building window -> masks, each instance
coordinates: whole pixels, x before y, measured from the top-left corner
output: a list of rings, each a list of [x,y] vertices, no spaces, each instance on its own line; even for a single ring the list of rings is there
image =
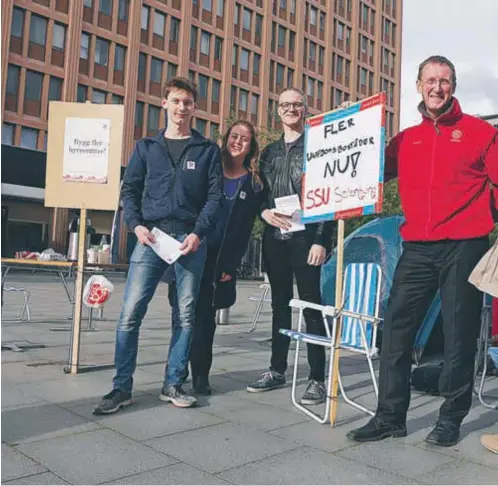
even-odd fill
[[[19,66],[8,65],[7,83],[6,90],[7,93],[16,97],[16,103],[17,101],[17,96],[19,84],[20,70]]]
[[[144,103],[142,102],[136,102],[135,117],[135,126],[140,126],[140,128],[143,124],[144,107]]]
[[[276,75],[276,81],[277,85],[283,86],[284,78],[284,66],[278,63],[277,62]]]
[[[208,33],[204,31],[201,32],[201,37],[200,52],[205,55],[209,56],[210,48],[210,41],[211,35]]]
[[[161,83],[162,78],[163,62],[162,60],[152,57],[151,64],[151,68],[150,81],[153,82],[157,83]]]
[[[166,16],[156,10],[154,14],[154,22],[153,33],[161,37],[165,36],[164,35],[165,24],[166,20]]]
[[[244,70],[248,71],[249,69],[249,51],[248,51],[245,49],[241,49],[240,64],[241,69]]]
[[[127,21],[128,19],[129,0],[119,0],[118,7],[118,20]]]
[[[262,35],[262,28],[263,18],[261,15],[257,14],[256,13],[255,30],[255,35],[261,37]]]
[[[109,46],[109,42],[103,39],[97,38],[96,42],[95,57],[95,63],[103,66],[107,66],[108,62]]]
[[[41,96],[43,80],[43,74],[28,70],[27,69],[26,74],[25,96],[24,98],[25,102],[28,101],[41,102]]]
[[[223,43],[222,39],[216,36],[215,38],[214,53],[214,59],[217,60],[221,60],[222,58],[222,51]]]
[[[251,29],[251,11],[247,9],[244,9],[243,12],[243,29],[250,31]]]
[[[148,132],[157,132],[159,128],[160,110],[161,109],[155,106],[149,105],[148,112],[147,128]]]
[[[257,116],[258,112],[259,98],[259,96],[255,94],[252,94],[251,107],[251,114]]]
[[[196,127],[197,131],[199,131],[201,135],[205,136],[207,123],[206,120],[204,120],[197,118],[196,121]]]
[[[285,30],[285,28],[279,25],[278,28],[278,47],[281,48],[285,47],[286,28]]]
[[[337,25],[337,39],[342,41],[344,37],[344,26],[342,23],[338,22]]]
[[[30,42],[44,46],[45,46],[46,42],[46,34],[47,20],[44,18],[36,15],[32,15],[31,17],[29,38]]]
[[[144,30],[148,30],[149,16],[149,7],[145,6],[142,6],[141,15],[141,29]]]
[[[312,7],[310,9],[310,25],[316,27],[317,23],[317,16],[318,12],[316,8]]]
[[[291,86],[293,85],[294,71],[293,69],[288,68],[287,75],[287,86]]]
[[[85,102],[87,99],[87,87],[82,85],[78,85],[77,90],[77,102]]]
[[[147,58],[145,54],[140,52],[139,56],[138,73],[138,79],[140,80],[144,80],[146,75],[146,62]]]
[[[1,143],[5,145],[13,145],[14,141],[14,126],[9,124],[4,123],[3,125],[2,123],[2,138]]]
[[[35,150],[37,149],[38,130],[25,127],[21,127],[21,137],[20,146],[24,148]]]
[[[314,95],[314,81],[312,78],[308,78],[307,83],[307,95],[311,97],[315,96]]]
[[[53,29],[53,33],[52,48],[57,50],[62,51],[64,50],[65,38],[65,28],[62,24],[54,23]]]
[[[242,111],[247,112],[248,110],[248,91],[244,90],[241,89],[239,93],[239,109]]]
[[[199,98],[203,99],[207,99],[208,95],[208,86],[209,78],[203,75],[199,75],[198,79],[199,83]]]
[[[49,92],[48,97],[49,101],[53,101],[51,100],[57,101],[61,100],[63,80],[59,78],[51,76],[50,78],[49,87]]]
[[[190,49],[195,50],[197,49],[197,28],[192,26],[191,28],[190,45]]]
[[[224,0],[217,0],[217,16],[222,17],[223,17],[224,9]]]
[[[257,54],[254,54],[253,57],[253,74],[258,75],[259,75],[260,70],[260,66],[261,56]]]
[[[314,63],[316,62],[316,44],[310,41],[309,46],[309,51],[310,61]]]
[[[99,3],[99,12],[106,15],[111,16],[112,14],[112,0],[100,0]]]
[[[231,86],[230,99],[230,105],[232,108],[236,106],[235,104],[236,102],[237,89],[235,86]]]
[[[219,80],[213,79],[212,84],[212,101],[216,103],[219,103],[220,97],[220,92],[221,84]]]
[[[177,66],[173,64],[169,63],[168,65],[167,72],[167,79],[171,79],[171,78],[176,76],[177,70]]]
[[[106,102],[106,92],[94,89],[93,88],[92,98],[92,102],[98,104],[105,104]]]
[[[179,35],[180,21],[175,17],[171,17],[170,20],[170,38],[169,38],[171,42],[178,42]]]
[[[116,44],[115,49],[114,69],[117,71],[124,71],[125,66],[126,48],[120,45]]]
[[[210,12],[212,11],[212,0],[202,0],[202,6],[203,10]]]
[[[84,7],[91,8],[92,8],[93,4],[93,0],[83,0],[83,3]]]
[[[325,32],[326,15],[324,12],[320,11],[320,30],[321,32]]]
[[[83,32],[82,32],[81,36],[80,47],[80,58],[86,60],[88,60],[89,55],[89,51],[90,37],[89,35]]]
[[[124,101],[123,97],[115,94],[112,94],[111,99],[111,103],[114,104],[123,104],[124,102]]]
[[[11,36],[19,38],[22,38],[23,34],[24,20],[24,10],[14,7],[13,12],[11,28]]]

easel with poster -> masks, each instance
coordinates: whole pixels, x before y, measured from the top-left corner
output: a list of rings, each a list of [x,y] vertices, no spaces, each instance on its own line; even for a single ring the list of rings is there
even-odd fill
[[[50,102],[49,107],[45,206],[50,207],[80,209],[80,217],[77,268],[74,301],[73,323],[71,333],[68,373],[77,374],[79,369],[79,360],[84,268],[86,255],[86,232],[87,210],[114,210],[118,207],[122,148],[124,109],[123,105],[100,105],[88,103]]]
[[[340,309],[343,305],[344,220],[350,218],[382,212],[384,163],[385,127],[385,93],[379,93],[347,107],[322,114],[307,119],[305,129],[305,157],[302,202],[302,222],[309,223],[334,220],[338,220],[336,287],[336,307]],[[330,423],[334,426],[337,410],[339,347],[341,336],[341,322],[339,322],[336,337],[336,346],[330,415]]]

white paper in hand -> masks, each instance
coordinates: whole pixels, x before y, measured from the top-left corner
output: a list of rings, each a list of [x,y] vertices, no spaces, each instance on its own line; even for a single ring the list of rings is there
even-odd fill
[[[166,233],[155,227],[154,227],[151,232],[155,239],[155,242],[150,244],[151,247],[156,253],[159,257],[169,264],[173,264],[179,257],[183,255],[182,251],[180,249],[181,243]]]
[[[275,206],[274,212],[285,216],[291,217],[291,228],[288,230],[280,229],[281,233],[284,234],[291,232],[296,232],[305,230],[305,225],[301,221],[301,213],[302,215],[301,207],[298,195],[296,194],[278,198],[275,199]]]

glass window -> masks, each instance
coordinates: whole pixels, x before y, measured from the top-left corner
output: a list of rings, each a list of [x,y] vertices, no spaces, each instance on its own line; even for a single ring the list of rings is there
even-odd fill
[[[100,65],[107,66],[108,62],[109,46],[109,41],[99,38],[97,38],[96,42],[95,59],[95,63]]]
[[[80,58],[83,59],[88,60],[89,54],[89,49],[90,37],[87,33],[83,32],[82,32],[81,36],[80,45]]]
[[[124,101],[123,97],[115,94],[112,94],[111,99],[111,103],[114,104],[123,104],[124,102]]]
[[[175,17],[170,17],[170,36],[169,40],[173,42],[178,42],[180,24],[180,20]]]
[[[138,75],[138,79],[143,80],[141,79],[145,79],[146,66],[147,58],[145,54],[140,52],[139,56]]]
[[[343,59],[341,56],[337,56],[337,74],[338,76],[342,76],[343,66]]]
[[[138,102],[137,100],[135,110],[135,126],[140,126],[140,128],[143,124],[144,116],[144,103],[142,102]]]
[[[314,80],[310,78],[308,78],[307,83],[307,95],[313,97],[314,95]]]
[[[148,114],[147,129],[150,131],[156,131],[159,129],[160,109],[160,108],[155,106],[149,105]]]
[[[217,16],[218,16],[222,17],[224,12],[224,0],[217,0]]]
[[[289,31],[289,52],[294,52],[295,42],[295,33],[291,31],[290,33]]]
[[[319,81],[317,81],[317,89],[318,87],[317,95],[317,99],[319,100],[323,100],[323,83]]]
[[[309,51],[310,61],[312,62],[316,62],[316,44],[312,42],[310,42],[309,45]]]
[[[13,145],[14,141],[14,126],[9,124],[2,124],[2,136],[1,143],[7,145]]]
[[[236,105],[236,99],[237,89],[235,86],[231,86],[230,99],[230,105],[231,107],[235,107]]]
[[[118,7],[118,19],[123,21],[127,21],[128,19],[129,0],[119,0]]]
[[[13,12],[11,28],[11,36],[18,37],[22,37],[23,33],[24,21],[24,10],[14,7]]]
[[[248,92],[245,90],[241,89],[239,93],[239,109],[246,112],[248,107]]]
[[[151,64],[151,68],[150,81],[153,82],[157,83],[161,83],[162,77],[163,64],[163,60],[162,60],[152,57]]]
[[[197,28],[192,26],[191,28],[190,45],[190,49],[196,50],[197,48]]]
[[[278,28],[278,47],[285,47],[286,28],[285,30],[285,28],[279,25]]]
[[[236,2],[234,12],[234,25],[236,26],[239,24],[240,8],[238,4]]]
[[[294,70],[289,68],[288,67],[287,74],[287,86],[292,86],[293,84]]]
[[[312,26],[316,26],[317,24],[317,18],[318,12],[316,8],[312,7],[310,9],[310,23]]]
[[[169,79],[176,76],[177,72],[177,65],[170,63],[168,63],[167,74],[167,78]]]
[[[366,85],[366,80],[367,72],[364,68],[360,68],[360,81],[361,85]]]
[[[18,66],[8,65],[7,83],[6,90],[7,94],[17,95],[19,85],[20,69]]]
[[[263,18],[261,15],[257,14],[256,13],[255,28],[255,33],[256,35],[261,37],[262,35],[262,26]]]
[[[238,51],[238,46],[236,45],[233,46],[232,57],[232,67],[237,67]]]
[[[365,36],[361,36],[361,51],[362,53],[366,53],[367,51],[367,38]]]
[[[338,22],[337,25],[337,36],[338,40],[343,40],[344,34],[344,27],[342,23]]]
[[[165,15],[164,15],[156,10],[154,14],[154,25],[153,30],[154,34],[155,34],[162,37],[164,36],[164,32],[166,19]]]
[[[290,0],[290,13],[295,15],[296,11],[296,0]]]
[[[24,148],[36,150],[37,146],[38,130],[25,127],[21,127],[21,139],[20,146]]]
[[[212,35],[207,32],[203,31],[201,33],[201,39],[200,52],[205,55],[209,56],[210,48],[210,42],[211,36]]]
[[[61,99],[63,80],[59,78],[51,76],[50,78],[49,85],[49,92],[48,97],[49,101],[53,100],[57,101],[61,100]]]
[[[258,114],[259,96],[255,94],[252,94],[251,105],[251,114],[256,115]]]
[[[30,42],[44,46],[45,46],[46,42],[46,34],[47,20],[44,18],[37,15],[32,15],[31,17],[29,38]]]
[[[284,77],[284,66],[278,63],[277,62],[276,77],[276,83],[280,85],[283,85]]]
[[[126,52],[126,48],[120,45],[116,44],[115,49],[114,69],[117,71],[124,71],[125,63]]]
[[[92,98],[92,102],[98,104],[105,104],[106,102],[106,92],[94,89],[93,88]]]
[[[65,27],[62,25],[54,22],[53,31],[52,48],[58,50],[62,51],[64,50],[65,38]]]
[[[144,30],[148,30],[149,16],[149,7],[145,6],[142,6],[141,15],[141,29]]]
[[[319,49],[319,58],[318,62],[320,66],[323,66],[324,64],[325,49],[324,48],[320,46]]]
[[[199,89],[199,97],[203,99],[207,99],[208,93],[208,85],[209,79],[208,77],[203,75],[199,75],[198,77]]]
[[[202,0],[202,6],[203,10],[210,12],[212,11],[212,0]]]
[[[245,49],[241,49],[240,64],[241,62],[241,69],[244,70],[248,71],[249,67],[249,51],[248,51]]]
[[[197,131],[199,131],[201,135],[205,136],[207,124],[206,120],[204,120],[197,118],[196,121],[196,127]]]
[[[32,101],[41,101],[41,96],[43,80],[43,74],[28,70],[26,72],[26,76],[25,95],[24,99]]]
[[[243,29],[250,31],[251,29],[251,11],[245,8],[243,11]]]
[[[77,102],[85,102],[87,98],[87,87],[82,85],[78,85],[77,90]]]
[[[100,0],[99,3],[99,11],[104,14],[107,15],[111,16],[112,14],[112,0]]]
[[[215,38],[214,55],[215,60],[221,60],[222,58],[222,51],[223,43],[222,39],[216,36]]]
[[[324,12],[320,11],[320,31],[324,32],[325,30],[326,15]]]
[[[219,103],[220,97],[220,93],[221,83],[219,80],[213,79],[212,82],[212,101],[218,103]]]
[[[83,0],[83,3],[85,7],[91,8],[93,4],[93,0]]]
[[[253,59],[253,73],[257,75],[259,75],[260,69],[261,56],[255,53],[254,52]]]

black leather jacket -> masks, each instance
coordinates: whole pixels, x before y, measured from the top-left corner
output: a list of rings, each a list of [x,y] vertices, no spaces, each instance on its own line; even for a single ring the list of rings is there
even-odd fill
[[[287,154],[284,137],[268,145],[263,151],[260,158],[260,171],[265,182],[265,196],[262,205],[261,211],[274,208],[276,198],[297,194],[301,201],[304,148],[304,133],[291,145]],[[314,243],[325,247],[327,251],[330,251],[336,226],[335,221],[306,224],[306,231],[314,234]],[[279,239],[293,238],[293,232],[282,235],[279,229],[275,227],[274,236]]]

